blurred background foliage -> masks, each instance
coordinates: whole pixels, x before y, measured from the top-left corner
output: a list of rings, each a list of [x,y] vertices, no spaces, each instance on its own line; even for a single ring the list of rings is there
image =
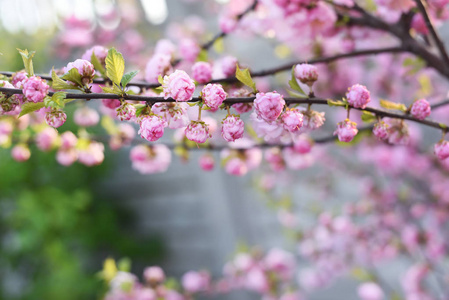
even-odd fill
[[[95,273],[102,268],[101,263],[107,256],[121,257],[126,256],[138,264],[148,265],[161,258],[164,251],[162,239],[158,236],[136,237],[132,235],[134,218],[131,212],[115,204],[122,202],[103,197],[101,191],[96,188],[98,182],[112,167],[114,153],[107,153],[110,159],[98,167],[87,167],[77,164],[67,168],[58,164],[55,159],[55,152],[46,153],[36,150],[31,145],[32,157],[27,163],[17,163],[10,158],[9,150],[0,150],[0,273],[0,299],[84,299],[99,298],[101,290],[101,281]],[[70,123],[64,129],[71,130]]]

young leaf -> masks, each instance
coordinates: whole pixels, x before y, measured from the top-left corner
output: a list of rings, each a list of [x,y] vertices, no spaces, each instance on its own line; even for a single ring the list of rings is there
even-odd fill
[[[25,69],[29,76],[33,76],[34,74],[34,70],[32,60],[35,54],[35,51],[28,52],[28,50],[27,49],[23,50],[17,48],[23,60],[24,65]]]
[[[69,84],[65,81],[60,78],[52,68],[52,74],[51,72],[52,80],[52,87],[54,90],[73,89],[78,89],[76,86]]]
[[[65,105],[65,100],[67,93],[65,92],[55,92],[51,98],[49,97],[44,98],[44,103],[45,107],[50,107],[58,109],[63,109]]]
[[[104,115],[101,120],[101,124],[102,126],[106,131],[109,135],[115,135],[118,131],[118,129],[112,118],[106,115]]]
[[[305,92],[303,90],[298,83],[294,74],[294,68],[296,67],[292,67],[291,76],[291,78],[289,82],[288,83],[290,87],[291,88],[295,91],[296,91],[305,96],[307,96]]]
[[[244,69],[242,70],[240,69],[238,64],[236,64],[236,77],[240,82],[249,87],[253,90],[254,93],[257,93],[257,90],[256,85],[252,78],[250,74],[249,69]]]
[[[38,103],[30,102],[26,102],[28,103],[24,103],[21,108],[22,108],[20,115],[19,113],[19,118],[22,116],[27,114],[38,110],[44,107],[44,102],[36,102]]]
[[[101,63],[96,56],[94,51],[92,51],[91,60],[92,63],[95,69],[99,71],[103,77],[106,77],[106,71],[102,64]]]
[[[377,117],[376,115],[366,111],[363,111],[362,114],[361,118],[363,122],[369,123],[377,121]]]
[[[105,87],[101,86],[101,89],[104,90],[102,91],[106,93],[113,94],[122,95],[122,90],[120,90],[120,88],[115,85],[112,87]]]
[[[207,50],[203,50],[205,49],[201,50],[197,58],[197,61],[207,62],[208,60],[208,54]]]
[[[81,87],[83,86],[82,79],[80,74],[76,68],[73,68],[71,69],[61,77],[62,79],[70,81],[76,84]]]
[[[123,75],[121,82],[121,86],[124,87],[126,87],[129,82],[136,76],[139,71],[131,71],[133,72],[129,72]]]
[[[381,99],[380,102],[380,104],[383,108],[395,110],[399,110],[404,112],[408,109],[407,108],[404,104],[392,102],[390,101]]]
[[[146,110],[146,107],[148,107],[144,104],[138,104],[133,106],[136,108],[136,117],[138,117],[142,115]]]
[[[343,101],[336,101],[327,99],[329,100],[327,100],[328,106],[332,107],[333,106],[344,106],[347,104]]]
[[[111,48],[110,50],[109,48],[108,54],[106,58],[106,74],[109,79],[114,83],[119,86],[123,76],[125,68],[125,62],[121,53],[116,50],[115,48]]]

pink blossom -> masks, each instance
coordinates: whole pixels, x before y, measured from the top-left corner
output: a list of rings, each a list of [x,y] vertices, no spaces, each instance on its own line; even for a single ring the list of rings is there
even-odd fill
[[[376,0],[376,1],[379,5],[384,6],[391,10],[405,13],[409,11],[411,8],[415,7],[415,2],[412,0]]]
[[[233,115],[228,115],[222,122],[222,136],[226,141],[231,142],[232,142],[243,137],[244,131],[244,123],[240,118],[240,117]]]
[[[289,109],[284,112],[281,116],[281,118],[284,129],[289,131],[290,132],[297,132],[303,125],[303,114],[298,110],[294,108],[293,109]]]
[[[78,152],[73,148],[71,149],[64,150],[62,149],[58,150],[58,151],[56,154],[56,159],[58,163],[64,166],[69,166],[73,164],[78,158]]]
[[[309,136],[303,134],[293,141],[293,146],[294,150],[302,154],[305,154],[310,152],[313,146],[314,142]]]
[[[180,41],[179,48],[179,52],[181,57],[185,60],[189,62],[194,62],[197,58],[201,50],[201,49],[197,43],[192,39],[188,38],[185,38]]]
[[[144,117],[141,122],[140,124],[140,128],[138,132],[141,136],[143,138],[149,141],[155,141],[159,139],[163,136],[164,132],[164,128],[168,125],[166,121],[161,117],[156,115],[149,115],[151,116]]]
[[[282,152],[286,165],[289,169],[296,170],[300,170],[308,168],[314,163],[314,157],[309,154],[302,154],[298,152],[292,147],[287,147],[282,150]]]
[[[209,154],[205,154],[201,156],[200,155],[199,164],[202,170],[206,171],[210,171],[214,169],[215,162],[213,156]]]
[[[104,146],[102,143],[94,141],[90,141],[88,145],[80,149],[78,149],[78,158],[79,162],[87,166],[91,166],[98,165],[102,163],[104,159]]]
[[[202,84],[209,82],[212,78],[212,67],[210,63],[206,62],[196,62],[192,67],[192,73],[193,79]]]
[[[170,40],[166,39],[162,39],[157,42],[154,52],[156,52],[155,53],[167,55],[171,57],[174,53],[176,51],[176,47],[175,46]]]
[[[424,99],[420,99],[416,101],[415,101],[412,106],[410,112],[412,116],[420,120],[423,120],[431,114],[431,109],[430,105],[428,101]]]
[[[11,112],[17,109],[20,104],[19,97],[17,97],[21,95],[11,95],[7,98],[6,95],[2,93],[0,93],[0,115],[4,112]],[[7,81],[3,80],[0,80],[0,87],[3,87],[13,89],[16,87]]]
[[[312,86],[314,82],[318,80],[318,71],[317,67],[309,64],[299,64],[295,66],[294,73],[295,77],[301,82],[308,85],[308,86]]]
[[[87,61],[91,61],[92,53],[95,53],[95,55],[99,62],[103,65],[105,65],[105,60],[108,54],[108,49],[102,46],[100,46],[96,45],[98,46],[93,46],[93,47],[85,51],[86,52],[82,55],[82,59]]]
[[[275,272],[279,274],[285,280],[292,278],[294,274],[296,266],[296,261],[294,255],[281,249],[277,248],[272,248],[267,254],[264,259],[264,264],[267,269]]]
[[[220,84],[207,84],[202,90],[202,98],[204,102],[212,111],[216,111],[226,98],[227,94],[226,93]]]
[[[311,34],[315,36],[316,35],[325,33],[332,28],[337,20],[337,16],[334,10],[328,5],[323,2],[318,2],[315,7],[308,11],[308,25],[310,26]]]
[[[227,159],[225,166],[225,170],[228,174],[237,176],[241,176],[245,175],[248,171],[248,168],[245,162],[241,158],[235,157],[228,160]]]
[[[133,119],[136,115],[136,108],[131,104],[127,102],[123,102],[120,107],[119,106],[116,110],[117,112],[117,116],[120,121],[128,121]]]
[[[192,99],[193,94],[195,90],[195,84],[193,80],[189,77],[185,71],[180,70],[176,70],[175,72],[169,75],[164,77],[163,88],[163,95],[165,99],[172,98],[178,101],[188,101]]]
[[[118,125],[117,129],[118,129],[116,133],[113,136],[112,134],[109,143],[111,150],[117,150],[121,148],[122,146],[131,144],[131,143],[134,138],[136,134],[134,127],[130,124],[126,123],[123,123]]]
[[[84,107],[77,109],[74,114],[74,122],[78,125],[83,127],[87,127],[94,126],[99,123],[100,117],[97,111],[88,107],[89,106],[84,106]]]
[[[438,159],[443,160],[449,158],[449,142],[445,140],[444,140],[434,145],[434,152],[438,158]]]
[[[272,169],[276,172],[283,171],[285,168],[285,163],[280,149],[276,147],[277,148],[271,148],[266,150],[265,153],[265,158],[266,160],[269,164]]]
[[[260,93],[256,94],[256,98],[254,101],[254,107],[258,117],[269,123],[275,121],[280,115],[285,105],[285,100],[284,102],[283,96],[275,92],[270,92],[268,93]]]
[[[380,140],[387,140],[389,136],[390,132],[390,129],[388,124],[383,121],[379,121],[381,122],[376,123],[373,128],[373,134]]]
[[[61,137],[61,144],[60,149],[65,150],[67,150],[75,147],[78,141],[77,137],[71,131],[67,131],[63,133],[62,133],[60,137]]]
[[[21,162],[27,161],[30,158],[31,154],[31,153],[28,147],[24,144],[19,144],[15,146],[14,146],[11,151],[12,158],[16,161]]]
[[[171,72],[172,68],[171,61],[171,56],[166,54],[160,53],[156,53],[151,57],[146,66],[145,73],[145,80],[150,83],[158,83],[159,76],[163,76]]]
[[[384,294],[382,290],[378,284],[373,282],[367,282],[360,285],[359,284],[358,291],[358,296],[363,300],[380,300],[384,299]]]
[[[56,144],[58,137],[58,133],[54,128],[48,127],[37,133],[37,134],[35,138],[37,147],[41,150],[44,151],[50,151]]]
[[[249,289],[263,294],[267,292],[269,289],[269,282],[267,277],[264,272],[260,269],[259,268],[255,268],[251,270],[246,274],[246,279],[245,286]]]
[[[162,283],[165,279],[165,275],[163,269],[158,266],[153,266],[145,268],[144,272],[143,276],[144,275],[145,280],[151,284],[155,284]]]
[[[325,121],[325,112],[319,112],[312,110],[307,111],[303,112],[304,119],[303,120],[303,126],[306,128],[313,130],[320,128],[324,123]]]
[[[338,139],[342,142],[351,142],[358,132],[357,125],[356,123],[349,120],[350,119],[346,119],[343,121],[338,123],[336,131],[335,130],[334,135],[338,135]]]
[[[205,143],[210,136],[209,131],[209,127],[205,122],[199,121],[192,121],[186,128],[185,130],[185,134],[186,138],[197,143]]]
[[[28,79],[27,75],[29,75],[24,71],[19,71],[21,72],[14,73],[11,80],[12,85],[17,88],[23,88],[23,86],[24,82]]]
[[[199,272],[191,271],[189,271],[182,276],[181,282],[184,289],[185,290],[190,293],[196,293],[198,292],[207,290],[207,289],[209,285],[209,278],[207,274],[203,274]]]
[[[427,27],[424,19],[421,13],[415,13],[413,17],[411,23],[411,28],[413,28],[416,32],[421,34],[426,35],[430,32],[429,31]]]
[[[168,168],[171,162],[171,153],[169,148],[162,144],[156,144],[151,146],[141,145],[136,146],[131,149],[130,154],[130,158],[132,162],[132,168],[143,174],[149,174],[165,172]]]
[[[360,108],[364,109],[370,101],[370,93],[365,86],[358,84],[356,84],[349,88],[347,93],[346,94],[347,100],[349,104],[356,108]]]
[[[187,113],[188,104],[184,103],[155,103],[152,107],[152,111],[153,113],[162,117],[167,121],[169,128],[174,129],[182,128],[187,126],[189,122],[189,117]]]
[[[64,73],[68,73],[71,69],[75,68],[81,76],[81,82],[85,85],[92,83],[95,74],[95,70],[93,65],[87,60],[82,59],[78,59],[73,62],[71,62],[63,69]]]
[[[111,109],[115,109],[119,107],[121,104],[120,100],[116,99],[102,99],[102,104],[106,107]]]
[[[45,97],[48,93],[49,87],[44,80],[43,81],[40,77],[34,76],[32,76],[24,81],[23,86],[23,93],[27,100],[37,103],[38,102],[42,102]]]
[[[235,75],[236,69],[236,65],[238,61],[235,57],[231,56],[224,56],[219,62],[222,72],[225,77],[230,77]]]
[[[233,108],[238,112],[236,113],[242,114],[248,112],[250,112],[253,108],[252,104],[250,103],[236,103],[238,104],[233,104],[232,107]]]
[[[48,112],[47,112],[45,116],[45,120],[48,125],[52,127],[57,128],[63,125],[65,122],[67,118],[67,116],[63,111],[57,110],[53,110]]]
[[[219,26],[222,32],[227,34],[235,30],[238,24],[238,20],[234,17],[229,15],[230,14],[225,14],[219,17]]]

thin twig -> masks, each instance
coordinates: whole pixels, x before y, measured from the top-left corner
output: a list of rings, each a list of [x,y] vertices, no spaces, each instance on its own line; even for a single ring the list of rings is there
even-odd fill
[[[165,99],[162,97],[158,97],[135,95],[125,95],[121,96],[116,94],[98,93],[83,94],[81,93],[68,93],[65,99],[83,99],[87,100],[100,99],[119,99],[135,101],[142,101],[150,103],[163,103],[178,102],[172,98]],[[420,120],[408,114],[402,114],[370,107],[367,107],[363,109],[349,106],[351,109],[370,112],[379,117],[386,117],[407,120],[422,124],[431,127],[439,129],[446,129],[449,125],[425,119],[426,120]],[[328,99],[314,97],[306,98],[285,97],[284,99],[287,105],[292,104],[309,104],[328,105]],[[223,103],[226,105],[230,105],[240,103],[252,103],[256,97],[232,97],[226,99]],[[0,87],[0,91],[8,95],[17,94],[23,94],[22,89],[13,89],[2,87]],[[201,101],[201,97],[194,97],[187,102],[197,102]],[[49,91],[48,95],[51,96],[55,93]]]

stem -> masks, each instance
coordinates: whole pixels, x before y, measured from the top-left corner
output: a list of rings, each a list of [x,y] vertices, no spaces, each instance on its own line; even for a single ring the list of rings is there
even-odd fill
[[[443,59],[446,64],[446,66],[449,66],[449,57],[441,38],[440,37],[436,31],[434,27],[427,11],[426,7],[422,1],[423,0],[415,0],[416,3],[420,12],[424,18],[426,25],[430,32],[432,37],[433,38],[440,53]]]
[[[165,99],[162,97],[154,97],[135,95],[120,95],[104,93],[93,93],[89,94],[73,93],[68,93],[65,99],[120,99],[138,101],[143,101],[153,103],[169,103],[176,102],[176,100],[171,98]],[[367,107],[363,109],[350,106],[348,107],[351,109],[370,112],[379,117],[386,117],[412,121],[418,123],[441,130],[449,127],[449,125],[425,119],[424,120],[420,120],[410,115],[383,110],[371,107]],[[303,98],[285,97],[284,99],[287,105],[292,104],[308,104],[308,110],[310,110],[312,104],[328,105],[328,99],[314,97],[312,98]],[[255,97],[232,97],[227,99],[222,103],[229,105],[240,103],[252,103],[255,99]],[[0,87],[0,92],[8,94],[23,94],[22,89],[13,89],[2,87]],[[198,97],[194,97],[187,102],[200,102],[202,98]],[[49,92],[48,95],[52,96],[55,92]]]
[[[201,120],[202,106],[201,105],[197,106],[199,107],[198,114],[198,121],[202,121]]]

